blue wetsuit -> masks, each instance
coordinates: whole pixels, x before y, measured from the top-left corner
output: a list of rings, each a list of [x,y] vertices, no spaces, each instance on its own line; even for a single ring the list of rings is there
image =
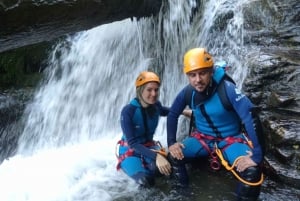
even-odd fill
[[[121,126],[123,133],[119,149],[119,157],[126,155],[119,163],[121,169],[128,175],[134,179],[139,183],[142,183],[138,181],[146,177],[154,177],[156,170],[156,153],[149,149],[159,149],[160,147],[153,142],[153,136],[157,127],[159,120],[159,116],[168,116],[169,108],[162,106],[160,102],[158,101],[154,104],[146,108],[142,107],[137,98],[135,98],[127,105],[122,109],[121,114]]]
[[[234,110],[230,111],[225,109],[217,92],[217,87],[225,73],[224,68],[215,68],[214,71],[212,84],[208,88],[208,89],[201,93],[194,90],[190,99],[191,103],[186,103],[186,95],[189,85],[179,92],[170,109],[167,119],[167,135],[168,147],[176,143],[176,135],[178,122],[178,118],[187,105],[191,106],[195,120],[195,126],[197,130],[206,136],[210,136],[203,141],[208,145],[209,148],[212,152],[216,142],[219,148],[221,149],[225,158],[232,165],[235,160],[240,156],[247,155],[246,150],[251,150],[253,154],[252,160],[258,164],[261,162],[263,157],[261,147],[258,141],[254,127],[251,112],[253,105],[249,99],[237,89],[235,85],[229,81],[225,81],[226,94],[233,107]],[[185,145],[183,153],[186,158],[192,158],[209,155],[208,150],[194,137],[189,136],[181,142]],[[231,137],[246,139],[241,132],[241,120],[244,125],[247,134],[254,145],[252,150],[246,143],[241,143],[235,142],[229,145],[225,138]],[[212,123],[207,122],[209,118]]]

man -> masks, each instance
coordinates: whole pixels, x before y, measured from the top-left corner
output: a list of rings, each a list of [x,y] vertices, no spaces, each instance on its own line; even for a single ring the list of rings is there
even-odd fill
[[[222,163],[227,169],[232,171],[238,180],[237,196],[238,200],[256,200],[259,196],[261,184],[263,180],[260,167],[263,157],[262,150],[257,137],[251,112],[253,105],[249,99],[237,89],[235,85],[231,82],[224,80],[225,72],[224,68],[215,68],[212,56],[203,48],[195,48],[188,51],[184,56],[184,64],[183,71],[187,76],[189,81],[189,85],[182,89],[175,99],[170,109],[167,119],[167,136],[169,151],[169,158],[173,166],[173,172],[178,178],[180,183],[184,185],[188,185],[188,179],[186,170],[184,164],[190,159],[206,156],[213,156],[217,154]],[[176,141],[178,117],[187,106],[191,107],[194,120],[194,129],[190,136],[183,140],[182,143]],[[224,93],[232,106],[232,110],[227,109],[223,102]]]

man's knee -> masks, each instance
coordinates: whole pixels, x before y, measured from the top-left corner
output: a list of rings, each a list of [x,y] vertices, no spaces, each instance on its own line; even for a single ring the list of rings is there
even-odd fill
[[[259,181],[261,178],[261,176],[262,172],[260,167],[256,166],[252,167],[247,168],[245,171],[244,171],[240,173],[241,177],[247,181],[250,182],[255,182],[255,183]]]

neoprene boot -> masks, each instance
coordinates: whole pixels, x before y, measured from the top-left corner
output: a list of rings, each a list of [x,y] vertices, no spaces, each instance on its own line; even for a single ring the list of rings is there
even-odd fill
[[[258,198],[260,193],[261,185],[258,185],[254,186],[246,184],[240,181],[239,182],[237,188],[237,201],[256,201]],[[243,179],[249,182],[254,182],[252,183],[258,182],[261,178],[261,171],[259,167],[249,167],[244,171],[238,174],[243,178]]]
[[[141,173],[136,174],[133,176],[132,177],[136,182],[137,183],[142,187],[146,188],[153,187],[155,185],[155,181],[154,176],[146,175],[145,173],[139,172]]]
[[[174,158],[169,154],[168,155],[168,159],[172,166],[172,171],[171,178],[175,180],[175,186],[180,187],[188,187],[189,183],[189,180],[187,170],[184,161],[180,161]]]

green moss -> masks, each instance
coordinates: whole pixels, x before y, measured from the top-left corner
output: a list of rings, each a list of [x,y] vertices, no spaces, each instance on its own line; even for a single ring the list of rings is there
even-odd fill
[[[44,43],[40,44],[24,47],[14,50],[6,52],[0,54],[0,88],[14,88],[31,87],[36,85],[40,80],[42,76],[43,69],[45,68],[48,55],[48,52],[50,48],[51,43]]]

